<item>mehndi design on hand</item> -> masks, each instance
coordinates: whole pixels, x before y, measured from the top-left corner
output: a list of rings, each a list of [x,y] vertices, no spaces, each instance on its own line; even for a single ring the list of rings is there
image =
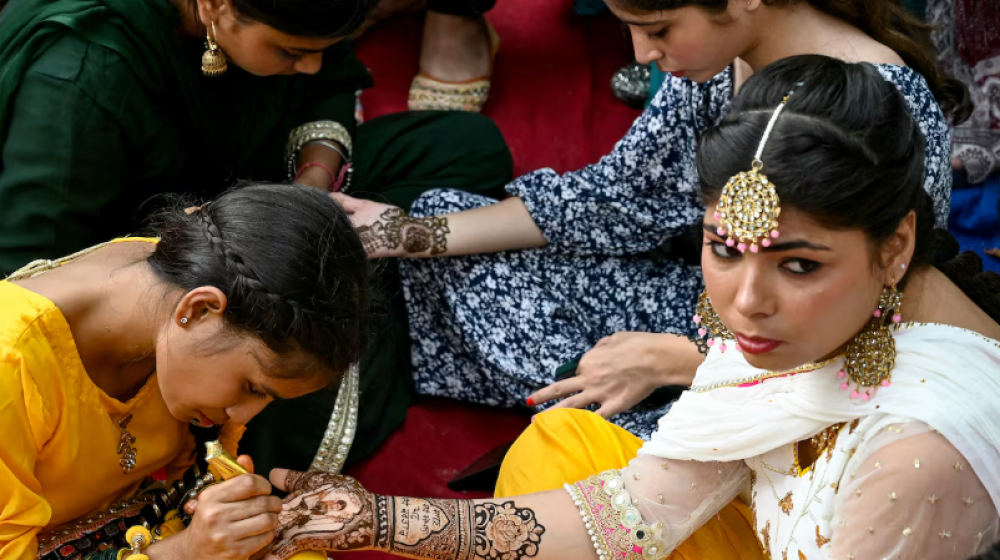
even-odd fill
[[[407,254],[417,254],[429,251],[433,256],[447,251],[447,235],[449,231],[447,218],[442,217],[420,218],[411,217],[399,208],[390,208],[381,215],[379,220],[369,226],[360,226],[358,231],[367,252],[371,255],[381,248],[392,250],[402,247]]]
[[[353,478],[314,472],[307,473],[289,472],[286,482],[287,487],[294,490],[285,500],[276,531],[280,540],[271,553],[284,559],[304,550],[356,550],[370,548],[374,541],[374,497]]]
[[[375,549],[406,557],[465,560],[519,560],[537,555],[545,528],[538,523],[533,510],[516,506],[514,502],[476,504],[466,500],[400,498],[371,494],[352,478],[322,473],[289,473],[285,483],[290,492],[279,520],[279,543],[271,553],[283,560],[303,550],[348,550]]]

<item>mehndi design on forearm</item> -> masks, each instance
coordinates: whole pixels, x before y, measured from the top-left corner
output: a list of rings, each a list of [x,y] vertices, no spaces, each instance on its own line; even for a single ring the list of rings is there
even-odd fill
[[[447,251],[447,235],[449,231],[447,218],[441,217],[419,218],[411,217],[400,208],[391,208],[383,213],[378,221],[370,226],[361,226],[358,231],[367,252],[373,253],[380,248],[392,250],[402,246],[406,254],[417,254],[429,251],[433,256]]]
[[[377,496],[378,533],[377,548],[393,554],[414,558],[435,558],[462,560],[494,559],[505,560],[517,560],[534,556],[538,553],[541,536],[546,530],[537,522],[533,510],[516,507],[513,501],[500,504],[491,503],[476,505],[469,501],[403,498]]]
[[[303,550],[346,550],[375,549],[406,557],[457,560],[519,560],[536,556],[545,528],[538,523],[533,509],[516,507],[514,502],[476,504],[467,500],[421,499],[372,495],[352,478],[322,473],[289,473],[286,485],[292,492],[285,500],[285,506],[279,518],[278,537],[280,541],[272,553],[283,559]]]

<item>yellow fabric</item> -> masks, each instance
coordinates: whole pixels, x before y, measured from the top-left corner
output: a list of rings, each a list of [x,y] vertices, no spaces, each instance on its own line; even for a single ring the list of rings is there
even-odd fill
[[[508,497],[561,488],[564,484],[578,481],[607,470],[624,468],[636,455],[643,442],[632,434],[590,411],[574,409],[557,409],[538,414],[532,424],[517,440],[504,460],[496,490],[496,497]],[[734,500],[694,534],[670,555],[671,560],[723,559],[760,560],[764,558],[753,528],[750,508],[740,500]]]
[[[194,439],[186,424],[177,421],[170,414],[160,394],[155,373],[132,399],[124,403],[113,399],[94,385],[84,368],[67,321],[55,304],[46,298],[5,280],[0,283],[0,480],[0,560],[29,560],[37,557],[37,535],[40,530],[72,522],[135,492],[143,479],[166,467],[168,479],[179,478],[193,461]],[[128,414],[134,415],[127,428],[135,440],[137,466],[124,475],[117,451],[122,432],[116,421]],[[242,432],[242,426],[226,426],[225,442],[232,452]],[[155,241],[150,239],[134,238],[120,241]]]

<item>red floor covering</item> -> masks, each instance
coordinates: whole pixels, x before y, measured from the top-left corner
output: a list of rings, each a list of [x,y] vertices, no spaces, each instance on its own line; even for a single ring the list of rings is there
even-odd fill
[[[572,0],[501,0],[488,17],[502,38],[493,81],[493,93],[485,111],[500,126],[513,152],[517,175],[548,166],[560,172],[576,169],[599,159],[621,138],[638,114],[615,99],[608,88],[613,72],[631,60],[630,45],[616,21],[610,18],[585,18],[571,13]],[[485,453],[514,439],[528,424],[528,410],[502,410],[470,406],[442,399],[424,399],[410,410],[406,422],[372,458],[348,471],[374,492],[414,496],[479,497],[484,494],[452,492],[445,483]],[[363,95],[366,119],[405,110],[408,85],[417,68],[421,19],[412,17],[386,22],[369,31],[358,43],[359,55],[372,71],[376,86]],[[373,560],[389,557],[375,552],[334,554],[337,559]]]

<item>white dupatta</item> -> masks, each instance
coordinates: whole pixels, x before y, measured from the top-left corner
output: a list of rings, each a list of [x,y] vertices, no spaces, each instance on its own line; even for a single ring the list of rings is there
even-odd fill
[[[940,432],[964,456],[989,492],[995,507],[1000,511],[1000,342],[963,329],[939,324],[904,324],[894,332],[897,354],[890,387],[882,388],[868,402],[849,398],[836,375],[841,366],[840,360],[823,368],[786,377],[775,377],[751,386],[735,386],[751,378],[759,378],[767,373],[750,366],[739,351],[720,352],[715,346],[695,377],[693,389],[685,392],[659,424],[650,441],[638,453],[677,460],[729,461],[753,458],[784,445],[810,438],[830,425],[876,414],[886,414],[917,420]],[[699,388],[718,387],[700,392]]]

